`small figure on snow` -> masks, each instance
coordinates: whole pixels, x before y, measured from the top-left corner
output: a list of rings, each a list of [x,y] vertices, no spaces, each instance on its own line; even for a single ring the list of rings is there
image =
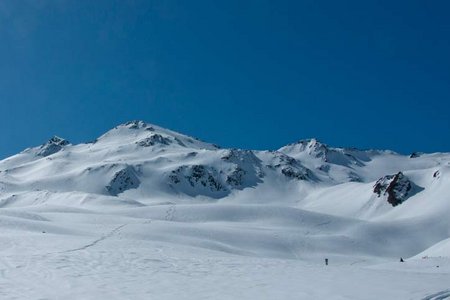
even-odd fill
[[[403,258],[401,256],[400,261],[400,262],[404,262]]]
[[[328,258],[325,258],[325,265],[328,265]]]

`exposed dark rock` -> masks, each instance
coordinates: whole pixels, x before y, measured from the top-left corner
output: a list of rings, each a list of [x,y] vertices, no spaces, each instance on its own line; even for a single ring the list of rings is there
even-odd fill
[[[180,146],[185,147],[187,146],[178,138],[176,136],[174,139]]]
[[[315,179],[314,175],[309,169],[305,167],[297,160],[291,157],[280,152],[276,152],[274,156],[274,161],[273,159],[272,165],[268,165],[269,168],[277,170],[277,169],[281,170],[281,174],[291,179],[306,180]]]
[[[226,188],[222,184],[218,176],[218,172],[212,167],[206,167],[202,165],[191,165],[187,166],[182,166],[171,172],[169,176],[170,181],[175,184],[180,184],[184,179],[193,188],[199,185],[208,189],[213,192],[226,191]]]
[[[130,121],[124,124],[124,126],[128,127],[130,129],[139,129],[148,128],[148,126],[144,121],[138,120],[132,120],[134,121]]]
[[[260,179],[265,176],[262,167],[261,160],[257,157],[253,151],[249,150],[233,149],[225,150],[221,158],[224,161],[230,164],[231,168],[225,172],[229,174],[228,175],[226,180],[227,184],[228,184],[235,188],[242,189],[248,187],[252,187],[263,181]]]
[[[136,174],[134,168],[128,165],[127,167],[117,172],[106,188],[108,192],[112,195],[116,196],[121,193],[127,190],[136,188],[140,185],[140,181]]]
[[[359,175],[354,172],[350,172],[348,175],[349,177],[349,181],[352,182],[362,182],[362,180]]]
[[[299,170],[297,170],[291,167],[286,167],[282,169],[281,168],[281,173],[287,177],[290,178],[295,178],[299,180],[307,180],[308,178],[307,174]]]
[[[190,153],[186,154],[186,158],[193,158],[197,156],[199,154],[196,152],[188,152]]]
[[[62,138],[55,136],[54,136],[46,143],[41,146],[38,151],[37,154],[39,156],[45,157],[53,154],[58,152],[63,149],[63,147],[68,145],[71,143],[70,142]]]
[[[246,175],[246,171],[241,168],[238,166],[232,173],[227,176],[226,182],[230,185],[235,187],[239,187],[243,184],[244,176]]]
[[[424,153],[420,152],[415,152],[411,153],[409,157],[411,158],[415,158],[419,157]]]
[[[238,164],[244,163],[245,162],[254,165],[260,164],[261,160],[255,155],[253,151],[249,150],[234,149],[230,149],[225,152],[221,158],[222,160]]]
[[[148,147],[156,145],[168,145],[173,141],[169,138],[161,136],[163,135],[157,134],[150,135],[151,136],[137,142],[135,143],[138,145],[144,147]]]
[[[375,184],[373,190],[379,197],[382,195],[387,196],[387,201],[394,207],[402,203],[410,197],[424,189],[417,186],[407,177],[401,172],[394,175],[387,175],[379,179]]]
[[[178,177],[179,169],[176,170],[172,171],[170,175],[169,174],[169,179],[172,183],[177,184],[181,182],[181,180],[179,176]]]

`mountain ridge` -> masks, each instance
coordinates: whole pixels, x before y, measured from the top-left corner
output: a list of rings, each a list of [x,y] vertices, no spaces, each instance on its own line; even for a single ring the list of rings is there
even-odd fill
[[[216,201],[220,199],[237,198],[271,187],[275,194],[283,194],[285,189],[291,189],[291,194],[283,200],[290,205],[302,206],[309,202],[305,201],[317,192],[343,188],[353,182],[366,187],[365,191],[369,196],[353,195],[355,203],[363,202],[362,207],[378,200],[388,204],[393,201],[392,194],[387,198],[376,187],[377,182],[399,172],[408,177],[408,184],[418,187],[416,193],[407,197],[414,199],[431,191],[420,175],[431,168],[434,174],[450,164],[450,155],[445,153],[420,154],[413,157],[402,155],[390,150],[361,150],[354,148],[339,148],[331,147],[313,138],[301,140],[284,146],[277,150],[258,150],[226,149],[156,125],[137,120],[118,125],[90,143],[73,144],[56,136],[40,146],[26,149],[18,154],[0,161],[0,182],[4,183],[3,193],[32,190],[48,190],[65,192],[76,191],[116,197],[150,203],[154,198],[163,197],[176,201],[184,197],[204,201]],[[280,202],[263,195],[258,197],[259,201]],[[406,196],[392,203],[400,206],[406,200]],[[326,197],[315,200],[315,207],[320,211],[319,205]],[[377,217],[387,211],[382,209],[370,217]]]

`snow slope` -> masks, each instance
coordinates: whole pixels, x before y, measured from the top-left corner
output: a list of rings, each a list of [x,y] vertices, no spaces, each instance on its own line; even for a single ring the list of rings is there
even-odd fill
[[[74,145],[57,136],[40,146],[27,149],[0,162],[0,297],[7,299],[150,299],[381,299],[444,299],[450,296],[450,217],[450,153],[402,155],[390,151],[332,148],[314,139],[300,141],[273,151],[226,149],[141,121],[133,121],[118,126],[90,143]],[[324,266],[324,258],[329,258],[330,266]],[[406,263],[398,262],[402,256]]]

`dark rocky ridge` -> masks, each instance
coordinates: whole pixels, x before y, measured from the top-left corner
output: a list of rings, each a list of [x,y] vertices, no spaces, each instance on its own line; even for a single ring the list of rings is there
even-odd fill
[[[66,146],[70,144],[70,142],[64,139],[57,136],[54,136],[48,141],[39,148],[37,153],[36,154],[36,155],[44,157],[51,155],[60,151],[65,146]]]
[[[401,204],[410,197],[417,193],[421,188],[416,185],[407,177],[401,172],[396,173],[398,174],[391,175],[387,175],[379,179],[375,184],[373,188],[374,193],[376,193],[380,198],[382,194],[383,195],[387,196],[387,201],[394,207]]]
[[[133,167],[128,166],[123,169],[115,173],[113,178],[110,182],[106,187],[107,190],[111,195],[116,196],[121,193],[127,190],[136,188],[140,185],[140,181]]]

